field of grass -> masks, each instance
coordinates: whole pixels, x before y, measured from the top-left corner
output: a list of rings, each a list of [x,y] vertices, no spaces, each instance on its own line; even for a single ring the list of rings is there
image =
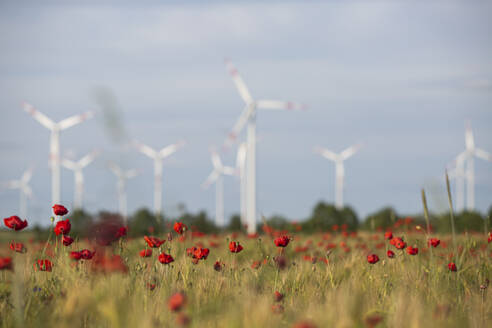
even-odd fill
[[[89,241],[77,241],[66,247],[53,235],[50,245],[25,241],[25,253],[10,251],[8,243],[1,246],[0,257],[12,257],[13,269],[0,271],[0,327],[172,327],[182,325],[192,327],[469,327],[490,327],[492,320],[492,303],[488,294],[488,281],[491,271],[491,246],[484,235],[459,235],[454,246],[450,236],[433,236],[442,240],[438,247],[428,247],[426,234],[419,232],[393,233],[404,238],[406,243],[419,249],[417,255],[409,255],[406,250],[398,250],[385,239],[383,232],[354,234],[326,233],[315,235],[292,234],[290,242],[285,248],[275,246],[273,236],[263,235],[253,239],[243,235],[193,236],[188,231],[182,237],[173,232],[161,238],[167,240],[158,248],[154,248],[152,256],[144,258],[138,252],[149,248],[143,238],[130,240],[124,237],[105,247],[97,246]],[[209,258],[197,260],[187,255],[186,249],[193,246],[210,248]],[[69,257],[70,252],[83,249],[97,250],[93,259],[75,261]],[[52,263],[52,272],[42,271],[36,265],[38,259],[49,259]],[[244,248],[240,253],[229,252],[230,240],[239,241]],[[173,263],[161,264],[157,256],[164,251],[175,259]],[[367,263],[368,254],[377,254],[381,260],[374,264]],[[449,271],[449,262],[456,263],[457,272]],[[390,259],[386,254],[388,249],[395,251],[395,257]],[[170,302],[170,296],[180,292],[184,298],[176,297]],[[276,299],[275,290],[284,295],[281,300]],[[11,232],[10,236],[13,240],[18,232]]]

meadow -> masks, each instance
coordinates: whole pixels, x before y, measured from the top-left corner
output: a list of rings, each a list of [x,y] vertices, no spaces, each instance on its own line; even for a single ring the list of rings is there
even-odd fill
[[[266,226],[262,235],[251,236],[235,233],[209,235],[189,230],[178,222],[171,231],[161,236],[129,239],[126,235],[126,228],[113,225],[102,226],[91,238],[70,240],[70,226],[60,217],[53,225],[53,232],[46,242],[33,241],[31,232],[12,231],[2,233],[2,240],[11,240],[2,244],[0,252],[0,326],[6,327],[300,327],[488,327],[492,321],[492,306],[488,294],[492,252],[491,237],[484,234],[431,235],[420,225],[404,224],[393,231],[361,232],[345,231],[344,227],[335,227],[334,231],[306,235],[301,231],[287,235],[285,231],[276,231]]]

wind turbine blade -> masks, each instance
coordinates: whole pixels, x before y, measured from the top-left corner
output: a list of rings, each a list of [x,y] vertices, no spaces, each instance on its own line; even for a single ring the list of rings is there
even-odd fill
[[[236,166],[239,170],[243,170],[245,164],[247,148],[246,143],[242,143],[238,148],[236,160]]]
[[[264,109],[281,110],[305,110],[307,107],[303,104],[287,101],[265,100],[260,100],[256,102],[258,108]]]
[[[492,154],[489,153],[484,150],[480,149],[481,148],[476,148],[474,154],[479,158],[483,159],[487,161],[492,161]]]
[[[99,155],[100,151],[96,150],[95,150],[83,157],[78,161],[78,165],[83,168],[90,164],[91,162],[95,160],[95,158]]]
[[[211,158],[214,168],[220,170],[223,166],[223,165],[220,158],[218,154],[215,150],[212,150],[211,153]]]
[[[237,175],[237,169],[232,167],[224,166],[222,169],[222,173],[225,175]]]
[[[234,83],[241,97],[245,102],[247,104],[249,104],[254,101],[246,85],[235,67],[230,60],[226,59],[225,62],[228,71],[231,76]]]
[[[164,159],[165,158],[169,156],[178,150],[186,144],[187,143],[183,140],[181,140],[176,143],[165,147],[159,151],[159,156]]]
[[[61,131],[62,130],[67,129],[73,126],[81,123],[93,117],[93,112],[87,112],[79,115],[75,115],[65,119],[59,122],[58,125]]]
[[[31,187],[27,185],[25,185],[24,187],[23,185],[22,191],[28,198],[32,198],[32,194],[33,195]]]
[[[247,122],[250,116],[254,110],[254,106],[252,105],[247,105],[236,122],[224,143],[224,148],[228,149],[235,141],[237,138],[239,134]]]
[[[56,126],[56,123],[55,123],[50,119],[46,116],[37,110],[31,105],[25,102],[22,105],[24,110],[27,112],[36,120],[41,124],[47,128],[51,130]]]
[[[155,150],[148,146],[144,144],[137,141],[133,141],[133,144],[137,150],[149,157],[154,159],[155,158],[157,157],[157,153]]]
[[[10,180],[12,181],[8,181],[1,184],[0,187],[6,189],[17,189],[21,188],[21,181],[17,180]]]
[[[66,168],[72,170],[76,170],[78,165],[73,161],[66,159],[62,159],[61,164]]]
[[[339,155],[327,149],[317,146],[315,147],[314,148],[314,152],[317,153],[326,158],[333,161],[337,161],[339,159]]]
[[[355,154],[362,146],[361,144],[356,144],[346,149],[340,154],[343,160],[347,159]]]
[[[207,178],[202,184],[201,186],[203,189],[207,189],[212,183],[216,181],[220,174],[217,170],[213,170]]]
[[[127,170],[125,173],[125,177],[128,179],[133,178],[139,175],[140,174],[140,170],[136,169],[130,169],[132,170]]]
[[[466,121],[465,126],[465,141],[466,149],[468,150],[472,150],[474,147],[474,140],[473,133],[470,121]]]
[[[34,168],[35,167],[30,167],[29,169],[25,171],[21,178],[21,180],[24,184],[28,183],[31,179],[33,174]]]
[[[111,171],[118,177],[122,175],[123,173],[120,167],[115,164],[115,163],[110,161],[109,163],[108,161],[108,166]]]

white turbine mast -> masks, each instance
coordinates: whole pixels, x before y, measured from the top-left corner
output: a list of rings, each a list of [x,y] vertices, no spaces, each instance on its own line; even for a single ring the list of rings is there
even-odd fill
[[[245,104],[244,108],[225,142],[224,147],[228,148],[236,139],[247,122],[247,153],[246,166],[247,212],[247,228],[248,234],[252,234],[256,233],[257,212],[256,201],[256,119],[257,109],[284,110],[303,109],[306,107],[296,103],[283,101],[271,100],[255,100],[251,95],[246,85],[239,74],[237,70],[229,60],[226,60],[226,66],[239,93]]]
[[[176,143],[170,145],[163,148],[159,151],[157,151],[148,146],[136,141],[133,142],[138,151],[139,151],[150,158],[154,160],[154,207],[155,215],[159,216],[162,212],[162,182],[163,160],[171,155],[186,144],[186,141],[181,140]]]
[[[52,203],[56,204],[60,203],[60,132],[78,124],[94,116],[92,112],[87,112],[80,115],[76,115],[57,122],[55,122],[37,110],[31,105],[24,102],[22,105],[24,110],[27,112],[42,125],[51,131],[50,144],[50,156],[49,156],[52,173]]]
[[[202,185],[202,188],[206,189],[213,183],[215,183],[216,189],[216,225],[219,227],[223,227],[225,224],[224,209],[224,198],[223,175],[236,175],[236,169],[232,167],[224,166],[219,156],[215,150],[211,150],[211,157],[213,166],[213,170]]]
[[[83,157],[78,161],[73,161],[66,158],[62,160],[62,166],[74,172],[74,209],[83,209],[83,204],[84,182],[83,169],[93,162],[100,152],[101,151],[95,150]]]
[[[492,155],[484,150],[479,148],[475,147],[474,137],[470,121],[465,121],[465,142],[466,150],[465,148],[466,166],[466,173],[465,173],[467,181],[467,210],[474,210],[475,206],[475,190],[474,186],[475,184],[474,161],[475,157],[488,161],[492,161]]]
[[[327,149],[318,146],[314,148],[315,153],[319,154],[335,163],[335,205],[337,209],[343,209],[344,204],[343,202],[344,180],[345,176],[344,161],[352,156],[361,148],[362,144],[357,144],[347,148],[340,153],[336,153]]]
[[[27,198],[32,198],[32,190],[29,184],[30,180],[31,180],[34,168],[30,167],[29,169],[24,172],[20,179],[8,181],[0,185],[2,188],[9,189],[18,189],[20,193],[19,214],[22,219],[27,219]]]
[[[140,172],[136,169],[124,170],[117,165],[113,161],[108,163],[110,169],[115,175],[117,178],[117,189],[119,208],[119,214],[123,217],[125,225],[127,222],[127,201],[126,188],[127,180],[136,177]]]
[[[246,196],[247,198],[246,191],[246,170],[247,144],[245,143],[241,143],[238,148],[237,152],[236,163],[236,169],[238,174],[240,187],[240,221],[242,226],[246,225],[247,221],[247,203]]]

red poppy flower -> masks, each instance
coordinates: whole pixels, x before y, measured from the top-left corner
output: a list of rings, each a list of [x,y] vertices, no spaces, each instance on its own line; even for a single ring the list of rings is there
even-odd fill
[[[281,293],[277,291],[275,291],[274,294],[274,298],[276,302],[280,302],[284,297],[285,296]]]
[[[171,311],[176,312],[178,311],[185,306],[186,302],[186,297],[184,293],[178,292],[171,296],[168,301],[168,306]]]
[[[287,236],[282,236],[275,239],[274,242],[277,247],[285,247],[289,244],[290,238]]]
[[[93,258],[96,252],[91,252],[90,250],[84,249],[80,251],[80,252],[82,259],[89,260]]]
[[[56,204],[52,207],[55,215],[59,216],[63,216],[67,214],[68,214],[68,210],[62,205]]]
[[[144,249],[146,250],[141,250],[139,253],[140,257],[150,257],[152,254],[152,249]]]
[[[216,261],[214,264],[214,270],[217,271],[221,271],[222,269],[223,264],[220,263],[222,262]]]
[[[315,326],[312,322],[306,321],[301,321],[292,326],[292,328],[316,328],[316,324]]]
[[[394,258],[395,254],[392,250],[388,250],[387,253],[388,258]]]
[[[171,255],[163,253],[161,253],[158,257],[159,262],[163,264],[168,264],[174,261],[173,257]]]
[[[35,267],[35,269],[37,269],[41,271],[45,271],[50,272],[52,271],[52,262],[47,259],[43,259],[45,260],[37,260],[36,264],[34,265]]]
[[[453,272],[456,272],[457,271],[457,267],[455,263],[452,262],[448,264],[448,269]]]
[[[379,261],[379,257],[375,254],[370,254],[372,255],[368,255],[367,258],[368,263],[373,264],[377,263]]]
[[[152,291],[156,288],[156,284],[152,283],[147,283],[146,285],[148,289]]]
[[[116,234],[116,238],[120,238],[127,235],[128,229],[128,227],[121,227],[117,230]]]
[[[284,311],[284,307],[280,304],[276,304],[272,305],[272,309],[271,307],[273,313],[278,314],[283,313]]]
[[[92,262],[91,270],[95,272],[108,273],[116,272],[127,273],[128,271],[128,267],[119,255],[114,255],[110,256],[96,256]]]
[[[77,261],[81,259],[82,257],[82,256],[81,252],[75,251],[71,251],[69,255],[70,258]]]
[[[409,246],[406,248],[406,252],[410,255],[417,255],[418,253],[418,248],[414,248],[414,247]]]
[[[9,246],[11,250],[21,253],[24,253],[25,251],[25,249],[23,243],[19,243],[11,242]]]
[[[55,234],[58,236],[59,234],[63,234],[64,235],[69,233],[71,229],[71,225],[69,220],[67,218],[66,220],[62,220],[57,222],[55,227],[54,230]]]
[[[4,218],[4,223],[7,227],[16,231],[22,230],[23,229],[28,226],[27,220],[22,221],[18,216],[12,216],[8,218]]]
[[[0,257],[0,270],[12,270],[12,259],[9,257]]]
[[[188,229],[186,225],[180,222],[175,222],[173,227],[175,231],[179,234],[181,234],[185,232]]]
[[[64,246],[68,246],[72,244],[74,240],[73,238],[67,235],[63,235],[62,238],[62,242]]]
[[[428,244],[435,248],[436,247],[440,244],[440,240],[436,238],[431,238],[428,240]]]
[[[243,250],[243,247],[237,242],[231,241],[229,244],[229,248],[230,252],[234,253],[238,253]]]
[[[398,249],[404,249],[406,247],[406,243],[404,242],[402,238],[397,237],[393,237],[390,241],[390,244],[394,246]]]
[[[385,231],[384,237],[385,239],[390,240],[393,238],[392,232],[391,231],[387,231],[386,233]]]
[[[155,237],[150,236],[144,236],[144,239],[147,243],[149,247],[153,248],[157,248],[161,246],[165,241],[166,240],[161,240]]]
[[[190,317],[183,313],[178,313],[176,317],[176,322],[178,326],[185,327],[189,324],[191,320]]]
[[[193,257],[200,260],[203,259],[207,259],[208,256],[210,251],[208,250],[210,249],[206,248],[205,248],[200,247],[196,248],[194,252]]]

